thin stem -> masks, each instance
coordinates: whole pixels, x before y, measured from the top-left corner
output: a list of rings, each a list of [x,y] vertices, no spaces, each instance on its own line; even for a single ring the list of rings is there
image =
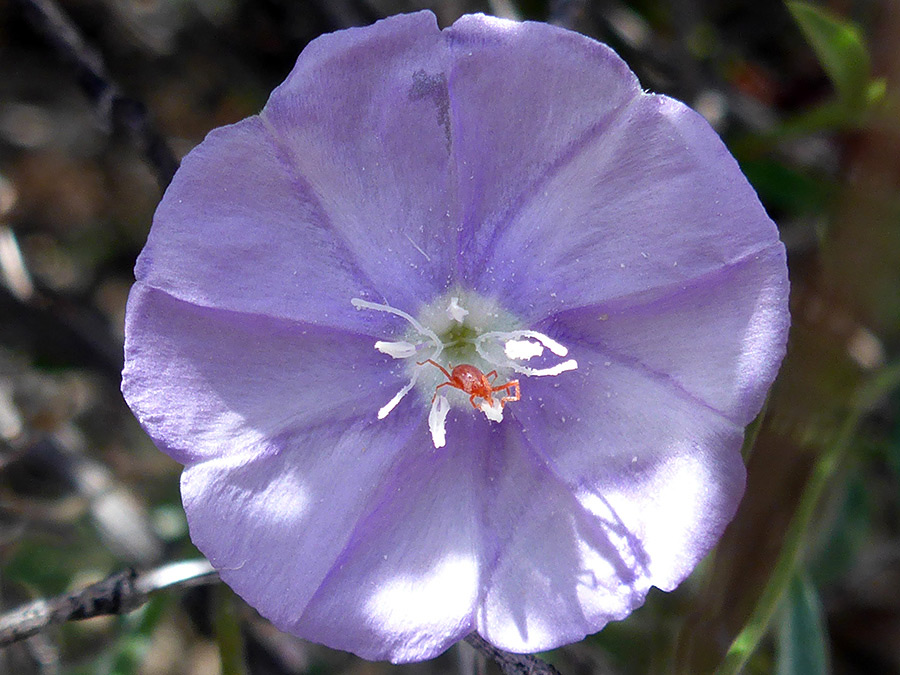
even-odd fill
[[[218,580],[218,575],[206,559],[174,562],[140,574],[132,568],[118,572],[79,591],[49,599],[39,599],[0,616],[0,647],[28,638],[48,628],[68,621],[85,619],[103,615],[125,614],[136,609],[147,602],[151,594],[158,591],[212,583]]]
[[[54,0],[17,0],[25,10],[26,17],[43,33],[74,67],[80,85],[93,104],[100,119],[111,128],[121,129],[128,133],[144,154],[156,174],[160,187],[166,188],[178,167],[178,161],[159,132],[151,124],[146,108],[139,102],[124,95],[109,75],[101,56],[87,44],[77,27]]]
[[[489,643],[475,632],[465,638],[466,642],[481,653],[495,661],[505,675],[560,675],[559,670],[535,656],[530,654],[515,654],[498,649]]]
[[[751,456],[762,427],[763,422],[768,411],[769,397],[767,397],[760,412],[754,420],[746,427],[744,440],[742,445],[741,452],[745,465],[748,463]]]
[[[769,580],[754,609],[740,633],[736,636],[715,675],[737,675],[755,651],[767,631],[784,593],[795,576],[797,566],[805,550],[807,533],[816,513],[821,496],[838,466],[855,433],[863,414],[877,401],[900,386],[900,362],[884,369],[862,387],[855,398],[852,406],[833,441],[822,453],[804,489],[800,502],[787,530],[783,546]]]
[[[748,463],[757,441],[768,410],[770,397],[767,397],[758,415],[745,429],[745,434],[741,449],[741,454],[745,465]],[[688,658],[687,636],[691,630],[692,616],[688,616],[682,624],[676,638],[674,656],[671,666],[674,672],[681,672]],[[703,563],[700,577],[703,584],[702,596],[708,598],[712,590],[712,578],[711,571],[716,568],[716,559],[719,548],[714,548]]]
[[[717,670],[717,675],[735,675],[740,672],[766,633],[783,595],[794,576],[797,565],[805,549],[805,535],[814,517],[819,500],[855,432],[860,416],[855,410],[846,419],[833,443],[824,451],[816,465],[805,487],[799,504],[785,536],[785,541],[768,582],[745,626],[731,644],[724,660]]]
[[[222,675],[246,675],[243,638],[241,633],[240,624],[236,611],[233,591],[222,583],[215,589],[216,593],[214,608],[214,628],[219,650]]]

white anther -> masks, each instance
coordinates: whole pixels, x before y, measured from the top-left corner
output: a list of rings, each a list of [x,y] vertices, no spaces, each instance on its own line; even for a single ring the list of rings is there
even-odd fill
[[[489,400],[483,400],[479,407],[487,419],[494,422],[501,422],[503,418],[503,407],[499,400],[492,398]]]
[[[515,360],[526,360],[542,353],[536,350],[537,346],[528,339],[535,339],[557,356],[565,356],[569,353],[566,347],[544,334],[530,330],[515,330],[504,332],[490,332],[480,335],[474,342],[478,354],[491,364],[501,368],[509,368],[518,373],[528,376],[554,376],[564,372],[578,369],[577,361],[573,359],[545,368],[530,368],[522,365]],[[523,343],[532,345],[526,348]]]
[[[463,323],[464,319],[469,313],[469,311],[460,306],[458,297],[452,297],[447,309],[447,313],[451,319],[459,323]]]
[[[449,400],[442,394],[437,394],[434,398],[429,414],[428,423],[433,442],[435,448],[442,448],[446,443],[446,418],[450,408]]]
[[[500,340],[516,340],[519,338],[531,338],[539,342],[557,356],[564,357],[568,354],[568,349],[563,345],[548,336],[537,331],[529,330],[513,330],[515,331],[485,333],[480,337],[487,338],[488,336],[495,337]]]
[[[425,327],[410,315],[403,311],[384,304],[375,303],[356,298],[351,298],[351,304],[358,309],[366,309],[388,313],[398,316],[406,320],[421,335],[428,338],[434,345],[436,349],[435,354],[430,357],[436,359],[443,349],[443,345],[437,334],[433,331]]]
[[[527,340],[508,340],[504,346],[504,350],[507,357],[516,360],[529,360],[534,357],[542,355],[544,350],[541,344]]]
[[[385,341],[377,341],[375,344],[375,349],[394,358],[408,358],[417,354],[417,345],[404,341],[397,341],[393,342]]]

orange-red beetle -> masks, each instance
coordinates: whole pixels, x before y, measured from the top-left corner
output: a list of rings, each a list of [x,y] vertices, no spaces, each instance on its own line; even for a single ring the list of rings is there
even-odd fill
[[[518,380],[512,380],[504,384],[493,386],[491,378],[495,379],[498,375],[496,369],[485,374],[474,366],[467,364],[462,364],[452,368],[452,372],[448,372],[444,367],[431,359],[421,362],[416,362],[420,365],[430,363],[438,368],[447,377],[447,381],[437,385],[432,401],[436,398],[438,389],[447,385],[458,389],[468,394],[471,405],[478,411],[479,407],[475,402],[476,397],[492,404],[493,400],[492,393],[505,390],[507,394],[500,399],[501,409],[507,402],[520,400],[520,389]],[[511,389],[515,390],[515,394],[510,394]]]

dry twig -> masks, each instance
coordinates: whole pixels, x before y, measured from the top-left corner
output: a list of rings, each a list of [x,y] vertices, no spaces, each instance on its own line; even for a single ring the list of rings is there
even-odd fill
[[[556,668],[533,655],[527,654],[515,654],[503,651],[490,644],[474,632],[465,638],[466,642],[481,653],[495,661],[505,675],[561,675]]]
[[[143,573],[138,573],[132,568],[118,572],[79,591],[49,599],[39,599],[0,616],[0,647],[4,647],[37,634],[49,627],[69,621],[86,619],[98,616],[122,614],[132,611],[147,602],[151,593],[163,590],[207,584],[218,580],[218,575],[205,558],[171,563]]]

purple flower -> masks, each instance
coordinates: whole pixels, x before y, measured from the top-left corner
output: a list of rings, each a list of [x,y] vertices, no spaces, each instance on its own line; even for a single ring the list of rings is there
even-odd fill
[[[575,641],[639,607],[651,586],[672,590],[713,546],[737,508],[746,480],[739,451],[744,427],[758,412],[783,355],[788,324],[785,253],[776,230],[732,158],[704,119],[676,100],[643,93],[628,67],[606,46],[553,26],[468,16],[440,32],[431,13],[422,12],[324,36],[311,43],[259,115],[214,131],[187,157],[159,206],[129,301],[123,392],[158,447],[185,465],[181,486],[192,538],[234,590],[283,630],[369,658],[408,661],[432,657],[473,630],[500,648],[528,653]]]

